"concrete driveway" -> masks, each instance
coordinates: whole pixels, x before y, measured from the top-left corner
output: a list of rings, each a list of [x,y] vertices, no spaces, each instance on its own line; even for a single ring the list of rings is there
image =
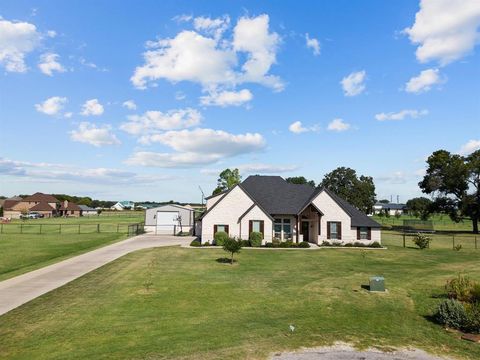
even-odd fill
[[[187,245],[195,238],[191,237],[177,237],[165,235],[156,235],[144,234],[103,247],[89,252],[19,276],[0,282],[0,315],[5,313],[31,300],[63,285],[83,275],[104,265],[129,253],[137,250],[156,247],[180,245]]]

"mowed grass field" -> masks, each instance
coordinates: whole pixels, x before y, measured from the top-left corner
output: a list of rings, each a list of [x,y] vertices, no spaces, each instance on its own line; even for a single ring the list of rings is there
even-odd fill
[[[218,249],[184,249],[175,247],[144,250],[130,254],[0,317],[0,359],[264,359],[271,353],[344,341],[363,347],[373,346],[388,350],[394,347],[416,347],[435,354],[471,360],[480,358],[480,346],[460,339],[457,334],[447,332],[429,320],[437,305],[441,301],[445,282],[461,272],[480,281],[480,251],[454,251],[447,249],[418,250],[390,245],[388,250],[325,249],[317,250],[242,250],[233,266],[215,261],[227,254]],[[371,275],[385,275],[388,292],[384,294],[370,293],[362,287]],[[295,325],[295,332],[289,331],[289,325]]]
[[[65,259],[126,238],[129,224],[143,222],[143,213],[136,212],[132,214],[117,214],[109,216],[102,215],[93,217],[34,219],[24,221],[18,220],[8,224],[2,224],[0,234],[0,281]]]

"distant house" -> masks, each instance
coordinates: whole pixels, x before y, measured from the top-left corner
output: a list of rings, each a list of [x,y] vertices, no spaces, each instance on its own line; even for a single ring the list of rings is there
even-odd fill
[[[396,214],[401,215],[407,212],[407,207],[405,204],[389,203],[377,203],[373,206],[373,210],[374,214],[387,213],[392,216],[395,216]]]
[[[117,211],[129,210],[133,209],[135,207],[135,203],[131,201],[119,201],[110,208],[113,210],[119,210]]]
[[[38,192],[34,194],[26,197],[25,198],[17,197],[6,199],[4,203],[4,217],[15,219],[19,219],[22,214],[27,214],[33,212],[41,214],[45,217],[52,217],[56,215],[60,202],[54,196]]]
[[[90,206],[84,205],[77,205],[80,207],[81,211],[81,216],[88,216],[97,215],[98,213],[97,209],[89,207]]]
[[[65,200],[61,205],[59,208],[58,214],[61,216],[68,217],[80,217],[82,212],[82,210],[79,205],[76,204],[72,202]]]

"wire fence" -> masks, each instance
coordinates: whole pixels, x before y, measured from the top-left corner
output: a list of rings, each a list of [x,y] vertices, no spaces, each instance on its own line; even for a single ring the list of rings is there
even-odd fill
[[[431,240],[429,247],[433,249],[454,249],[459,250],[463,249],[470,250],[478,250],[480,247],[480,235],[451,233],[435,233],[433,234],[426,234]],[[382,244],[387,245],[410,247],[417,247],[413,241],[415,237],[416,233],[405,233],[389,231],[382,231]]]
[[[466,219],[457,223],[449,219],[434,219],[429,221],[433,222],[432,223],[434,228],[443,228],[448,227],[454,229],[458,229],[471,228],[472,224],[471,220]],[[374,220],[378,222],[384,226],[403,226],[405,220],[419,220],[414,218],[401,217],[397,218],[392,216],[388,218],[382,217],[380,218],[375,216]]]
[[[122,233],[131,236],[143,233],[144,229],[144,223],[123,224],[107,223],[62,223],[59,224],[47,223],[34,224],[30,223],[10,223],[6,224],[2,223],[0,226],[0,234],[77,234],[100,233]]]

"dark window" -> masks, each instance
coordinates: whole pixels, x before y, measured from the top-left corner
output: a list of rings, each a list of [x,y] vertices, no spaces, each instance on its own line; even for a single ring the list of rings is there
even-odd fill
[[[214,234],[216,234],[218,232],[224,232],[228,234],[229,234],[229,226],[227,225],[214,225]]]
[[[327,222],[327,239],[338,240],[340,240],[342,238],[341,229],[341,222],[335,222],[331,221],[333,222]]]

